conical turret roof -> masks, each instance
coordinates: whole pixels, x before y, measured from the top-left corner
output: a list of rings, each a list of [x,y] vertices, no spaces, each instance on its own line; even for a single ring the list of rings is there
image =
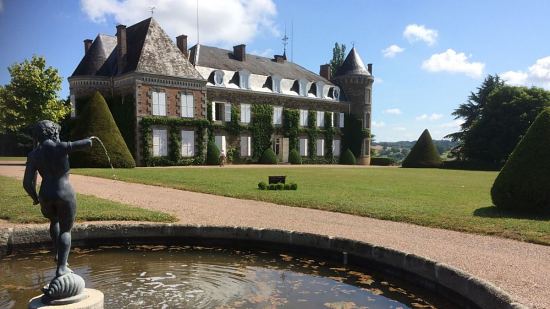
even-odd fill
[[[349,53],[341,66],[336,73],[336,76],[347,75],[370,75],[363,62],[361,58],[354,47],[353,47]]]

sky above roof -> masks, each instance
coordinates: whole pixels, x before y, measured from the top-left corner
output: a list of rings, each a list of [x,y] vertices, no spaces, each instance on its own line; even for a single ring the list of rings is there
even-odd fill
[[[63,1],[0,0],[0,84],[9,83],[8,66],[36,54],[45,56],[48,64],[57,68],[65,79],[61,96],[66,97],[69,91],[66,79],[74,70],[83,56],[83,40],[96,37],[98,33],[115,35],[117,23],[131,25],[151,16],[152,6],[155,19],[172,38],[181,34],[188,34],[190,47],[197,42],[197,2],[199,21],[199,39],[201,43],[229,49],[234,45],[243,43],[247,45],[247,52],[268,57],[282,53],[285,30],[288,37],[287,54],[292,61],[318,74],[320,65],[330,61],[334,42],[345,43],[348,52],[354,45],[365,64],[372,63],[375,80],[373,91],[373,132],[377,141],[415,140],[425,128],[429,129],[433,137],[438,139],[449,133],[457,131],[460,121],[454,119],[451,113],[482,81],[487,74],[499,74],[511,84],[550,88],[550,19],[546,16],[550,9],[550,1],[535,0],[517,1],[510,0],[456,1],[423,0],[415,1],[391,0],[364,1],[352,0],[283,1],[273,0],[97,0]]]

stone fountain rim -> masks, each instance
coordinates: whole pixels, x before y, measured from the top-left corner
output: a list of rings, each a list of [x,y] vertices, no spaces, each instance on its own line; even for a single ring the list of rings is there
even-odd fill
[[[449,265],[427,258],[388,247],[350,239],[339,237],[277,229],[235,226],[217,226],[153,223],[84,223],[76,224],[72,231],[72,239],[75,244],[82,242],[101,239],[117,240],[123,243],[138,243],[147,239],[176,238],[187,238],[250,241],[305,248],[313,248],[336,252],[345,252],[358,258],[364,259],[408,273],[447,289],[461,296],[480,308],[494,309],[507,308],[523,309],[528,307],[515,300],[511,295],[489,282]],[[43,245],[50,242],[47,226],[43,225],[30,225],[8,228],[0,231],[0,258],[20,248]]]

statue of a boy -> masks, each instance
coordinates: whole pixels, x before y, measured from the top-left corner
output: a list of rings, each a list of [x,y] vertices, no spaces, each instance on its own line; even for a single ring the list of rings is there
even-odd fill
[[[48,120],[39,121],[33,130],[33,138],[37,145],[28,155],[23,182],[23,187],[33,200],[33,205],[40,204],[42,214],[50,220],[50,234],[55,248],[57,263],[56,278],[72,272],[67,266],[67,262],[71,244],[71,232],[76,214],[76,197],[73,189],[69,182],[69,167],[68,153],[79,150],[91,149],[92,139],[88,138],[73,142],[61,142],[59,138],[60,125]],[[36,183],[37,171],[42,178],[39,194],[36,191]]]

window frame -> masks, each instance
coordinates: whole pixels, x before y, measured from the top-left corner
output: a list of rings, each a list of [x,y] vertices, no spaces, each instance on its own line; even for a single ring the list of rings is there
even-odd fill
[[[194,118],[194,95],[192,94],[186,93],[182,93],[180,96],[180,111],[181,117],[186,118]],[[189,98],[191,98],[191,103],[189,107],[189,104]],[[185,100],[185,105],[184,103]],[[190,116],[189,114],[190,111]]]
[[[193,157],[195,154],[195,131],[191,130],[181,130],[181,156],[184,157]],[[184,135],[190,133],[191,133],[191,139],[190,144],[186,144],[185,141]],[[187,148],[187,151],[185,151],[185,148]]]
[[[273,106],[273,115],[272,124],[275,125],[282,125],[283,111],[283,107],[281,106]]]
[[[309,111],[306,109],[300,109],[299,122],[300,127],[307,127],[308,125],[308,119]]]
[[[153,157],[163,157],[168,155],[168,148],[167,141],[168,143],[167,134],[168,130],[165,128],[153,128],[152,131],[152,141],[153,153]],[[157,135],[159,139],[159,141],[158,145],[155,145],[155,136]],[[154,151],[156,147],[157,151]]]
[[[240,106],[240,122],[245,124],[249,124],[251,120],[251,104],[245,103],[241,103]]]
[[[162,91],[152,91],[151,95],[152,99],[152,115],[155,116],[166,116],[167,114],[166,92]],[[161,100],[164,103],[162,104],[161,105]],[[155,110],[155,105],[156,107],[156,113]],[[162,96],[162,100],[161,99]]]

